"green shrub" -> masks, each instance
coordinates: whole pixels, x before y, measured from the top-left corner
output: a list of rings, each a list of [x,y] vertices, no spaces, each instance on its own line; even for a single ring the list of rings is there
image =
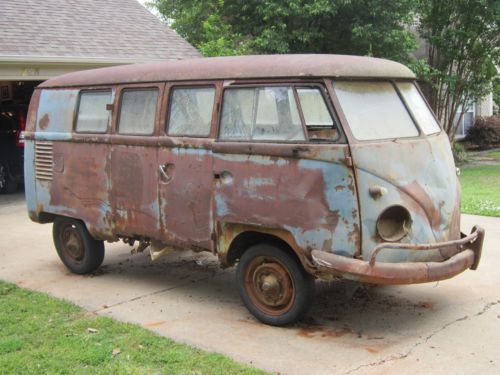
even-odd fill
[[[468,154],[463,144],[456,141],[453,145],[452,150],[455,162],[455,163],[459,164],[460,163],[465,163],[468,159]]]

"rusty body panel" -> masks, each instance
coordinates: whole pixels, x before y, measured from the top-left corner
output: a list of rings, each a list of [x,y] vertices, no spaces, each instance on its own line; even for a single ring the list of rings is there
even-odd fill
[[[412,222],[410,232],[400,242],[405,243],[432,243],[460,239],[459,186],[447,135],[443,133],[420,139],[406,139],[389,142],[357,143],[351,145],[353,161],[357,175],[363,230],[363,258],[368,259],[373,248],[381,242],[375,223],[382,211],[392,205],[400,205],[409,209]],[[445,250],[399,252],[382,251],[380,259],[387,262],[440,261],[449,257]],[[376,199],[369,192],[370,187],[383,187],[387,193]]]
[[[308,274],[327,279],[343,277],[359,281],[382,283],[409,283],[441,280],[478,265],[483,232],[478,229],[476,234],[460,239],[460,192],[448,138],[443,132],[406,138],[360,141],[354,139],[330,78],[413,80],[415,75],[403,65],[385,60],[353,56],[285,55],[216,58],[124,66],[69,74],[46,81],[35,91],[29,111],[25,149],[26,193],[30,219],[40,222],[51,222],[59,215],[83,221],[91,235],[98,240],[140,242],[139,252],[151,245],[156,255],[181,248],[210,251],[218,255],[222,266],[229,266],[238,261],[248,245],[258,241],[278,243],[295,254]],[[217,138],[224,92],[228,86],[278,85],[320,87],[338,127],[339,138],[318,142],[308,139],[303,109],[298,110],[305,136],[303,141],[222,141]],[[168,136],[171,90],[180,86],[213,87],[215,94],[208,137]],[[149,135],[125,135],[119,133],[119,116],[123,90],[130,88],[155,88],[158,92],[153,132]],[[111,102],[105,105],[110,117],[109,126],[101,134],[76,132],[77,115],[81,91],[111,90]],[[381,214],[393,206],[403,207],[408,213],[407,232],[395,242],[383,238],[377,226]]]
[[[357,198],[352,169],[346,163],[347,145],[311,145],[298,150],[296,145],[282,145],[278,151],[273,144],[267,147],[260,145],[254,156],[246,152],[251,145],[243,143],[231,144],[217,144],[214,153],[214,170],[220,177],[215,184],[214,201],[215,207],[214,211],[215,221],[225,223],[239,223],[257,227],[270,228],[290,233],[300,249],[315,249],[352,256],[359,250],[359,219],[357,207]]]

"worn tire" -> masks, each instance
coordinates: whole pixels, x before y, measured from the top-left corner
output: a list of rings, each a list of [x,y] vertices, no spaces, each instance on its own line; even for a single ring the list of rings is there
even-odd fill
[[[53,227],[53,239],[58,255],[66,267],[72,272],[78,274],[86,274],[94,271],[102,264],[104,257],[104,245],[103,241],[94,239],[89,233],[85,225],[81,221],[64,217],[58,217],[54,220]]]
[[[296,257],[284,250],[272,244],[263,243],[251,247],[243,253],[237,268],[237,281],[240,297],[247,308],[258,320],[269,325],[280,326],[295,322],[304,314],[311,305],[314,295],[314,278],[306,272]]]
[[[11,194],[17,191],[17,183],[12,177],[10,174],[6,165],[0,163],[0,193],[5,194]]]

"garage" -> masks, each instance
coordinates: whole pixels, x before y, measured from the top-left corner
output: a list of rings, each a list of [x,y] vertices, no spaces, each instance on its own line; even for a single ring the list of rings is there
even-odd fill
[[[0,194],[11,193],[22,189],[23,175],[23,135],[28,105],[34,88],[45,80],[65,73],[108,66],[154,61],[200,57],[199,52],[143,6],[135,0],[84,0],[77,2],[62,2],[58,0],[1,0],[0,5]]]
[[[22,182],[23,178],[23,158],[24,144],[22,132],[25,128],[25,124],[28,105],[35,86],[41,81],[0,81],[0,193],[12,193],[16,191]]]

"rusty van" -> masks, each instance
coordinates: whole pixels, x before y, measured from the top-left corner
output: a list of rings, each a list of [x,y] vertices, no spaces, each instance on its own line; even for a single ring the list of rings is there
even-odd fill
[[[122,240],[129,244],[138,243],[138,250],[150,249],[152,259],[174,250],[210,251],[217,256],[223,268],[237,264],[236,283],[245,306],[262,322],[279,326],[297,320],[311,303],[316,278],[330,280],[342,278],[372,284],[413,284],[448,279],[468,269],[476,269],[480,260],[484,231],[476,225],[468,235],[460,232],[460,190],[448,137],[440,127],[415,82],[415,75],[402,64],[377,58],[331,55],[281,55],[208,58],[139,64],[76,72],[51,79],[38,86],[31,100],[25,136],[25,188],[30,219],[40,223],[53,223],[53,242],[63,263],[74,273],[90,273],[99,267],[104,257],[104,242]]]

